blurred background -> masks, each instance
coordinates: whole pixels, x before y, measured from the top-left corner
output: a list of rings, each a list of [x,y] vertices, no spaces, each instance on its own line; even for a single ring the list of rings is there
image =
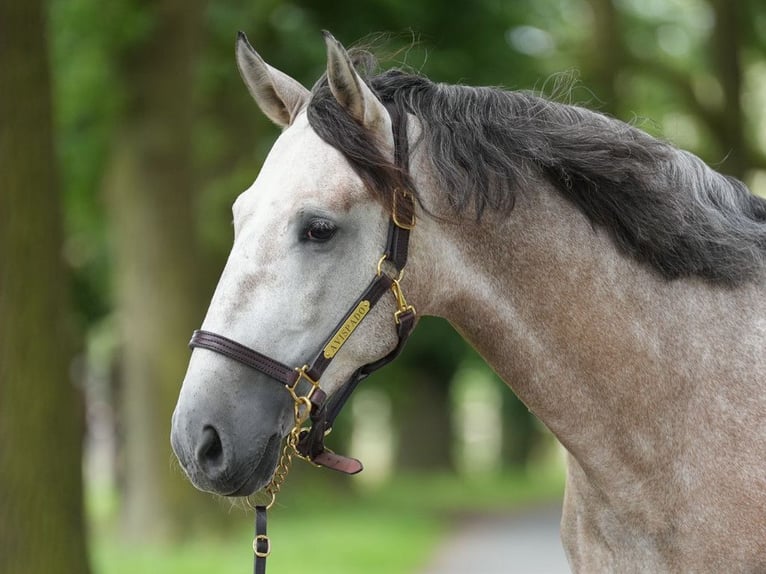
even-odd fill
[[[348,46],[360,41],[378,46],[385,67],[406,67],[439,81],[555,92],[564,76],[569,87],[562,98],[622,118],[699,155],[718,170],[745,180],[757,194],[766,191],[766,4],[761,0],[375,0],[208,0],[0,0],[0,574],[236,573],[250,569],[250,515],[236,505],[195,491],[182,475],[169,447],[170,418],[189,356],[186,342],[201,320],[232,241],[230,204],[251,183],[278,132],[259,112],[239,79],[232,54],[236,32],[243,29],[267,61],[310,87],[326,67],[321,29],[327,29]],[[367,471],[352,479],[296,464],[271,516],[273,572],[294,572],[310,563],[313,572],[419,573],[459,516],[503,512],[561,500],[564,460],[554,440],[445,322],[424,319],[402,358],[363,385],[335,428],[330,445],[363,458]]]

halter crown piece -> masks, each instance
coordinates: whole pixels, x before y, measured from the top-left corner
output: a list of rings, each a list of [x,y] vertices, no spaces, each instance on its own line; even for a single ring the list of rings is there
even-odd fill
[[[325,341],[310,363],[297,367],[290,367],[272,358],[213,332],[198,330],[193,333],[189,346],[214,351],[254,369],[283,384],[294,400],[294,426],[286,438],[280,459],[271,482],[263,489],[270,500],[265,504],[255,504],[254,574],[265,574],[266,560],[271,551],[270,540],[266,533],[267,512],[272,506],[289,470],[294,455],[318,466],[322,466],[348,474],[356,474],[364,468],[359,460],[333,453],[324,446],[324,439],[331,430],[334,420],[359,383],[370,374],[392,361],[399,355],[415,326],[416,312],[413,306],[407,303],[400,283],[407,260],[410,232],[416,223],[414,197],[410,190],[397,189],[393,194],[388,234],[385,250],[378,262],[375,276]],[[394,318],[398,339],[397,345],[389,354],[377,361],[363,366],[353,373],[344,386],[329,398],[319,386],[320,378],[347,339],[385,293],[391,291],[396,303]],[[408,153],[405,115],[390,107],[395,145],[395,167],[406,173],[408,165]],[[385,268],[394,269],[395,274],[388,274]]]

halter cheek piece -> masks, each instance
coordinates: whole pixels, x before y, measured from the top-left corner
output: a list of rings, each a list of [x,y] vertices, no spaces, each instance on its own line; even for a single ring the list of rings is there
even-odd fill
[[[265,574],[266,559],[270,553],[270,540],[266,533],[266,515],[287,473],[293,450],[298,455],[315,464],[349,474],[355,474],[362,470],[361,461],[337,454],[325,448],[324,441],[340,411],[360,382],[370,374],[394,360],[400,354],[417,321],[414,307],[407,304],[400,283],[407,262],[410,231],[415,227],[415,208],[413,195],[409,190],[397,189],[393,194],[390,220],[385,250],[377,265],[376,274],[366,289],[357,299],[308,364],[293,368],[279,361],[216,333],[202,330],[195,331],[188,346],[214,351],[252,368],[285,385],[294,402],[295,425],[287,439],[282,456],[271,482],[265,491],[272,496],[269,505],[256,505],[255,536],[253,543],[255,574]],[[393,293],[396,304],[394,318],[398,340],[394,349],[381,359],[363,366],[353,373],[346,383],[329,398],[319,385],[320,378],[342,346],[369,312],[388,290]],[[406,114],[398,114],[395,109],[389,109],[393,125],[395,166],[403,173],[407,173],[408,153],[406,127]],[[395,275],[389,275],[383,267],[394,270]],[[307,419],[311,421],[309,427],[303,426]]]

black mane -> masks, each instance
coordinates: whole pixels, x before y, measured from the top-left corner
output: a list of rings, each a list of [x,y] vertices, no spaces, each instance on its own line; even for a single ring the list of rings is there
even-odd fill
[[[543,177],[550,181],[562,194],[580,208],[590,221],[608,231],[621,250],[653,266],[668,279],[696,275],[713,281],[733,285],[752,279],[763,271],[766,260],[766,200],[753,195],[739,180],[718,174],[693,155],[654,138],[629,125],[579,107],[552,102],[528,93],[433,83],[426,78],[394,69],[378,75],[367,74],[365,80],[385,105],[418,117],[424,129],[419,145],[432,163],[433,174],[459,214],[471,210],[478,219],[486,209],[511,212],[517,192]],[[307,112],[312,127],[328,143],[341,151],[372,191],[388,204],[394,188],[409,179],[380,155],[368,133],[339,107],[323,77],[314,88]],[[357,70],[371,70],[375,63],[368,54],[356,55]]]

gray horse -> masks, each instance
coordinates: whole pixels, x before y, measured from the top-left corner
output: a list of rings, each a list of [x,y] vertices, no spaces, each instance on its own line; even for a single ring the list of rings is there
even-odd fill
[[[327,34],[328,72],[311,91],[264,62],[241,35],[236,57],[246,85],[263,112],[283,129],[254,184],[233,204],[235,243],[202,326],[289,365],[304,365],[366,285],[384,248],[394,191],[403,174],[396,163],[391,111],[405,118],[410,170],[405,175],[416,195],[417,225],[412,229],[407,270],[400,284],[419,313],[444,317],[467,339],[568,450],[568,474],[561,533],[571,566],[576,572],[766,572],[766,201],[751,194],[742,183],[714,172],[695,157],[621,122],[577,107],[549,102],[530,94],[434,83],[425,78],[394,70],[373,76],[373,62],[362,53],[353,60],[336,40]],[[293,398],[270,378],[221,354],[198,348],[193,353],[173,419],[172,445],[190,479],[200,489],[227,495],[247,495],[270,483],[283,439],[294,425]],[[392,296],[373,308],[345,341],[320,381],[323,393],[334,396],[359,367],[387,355],[398,343],[391,317],[398,303]]]

